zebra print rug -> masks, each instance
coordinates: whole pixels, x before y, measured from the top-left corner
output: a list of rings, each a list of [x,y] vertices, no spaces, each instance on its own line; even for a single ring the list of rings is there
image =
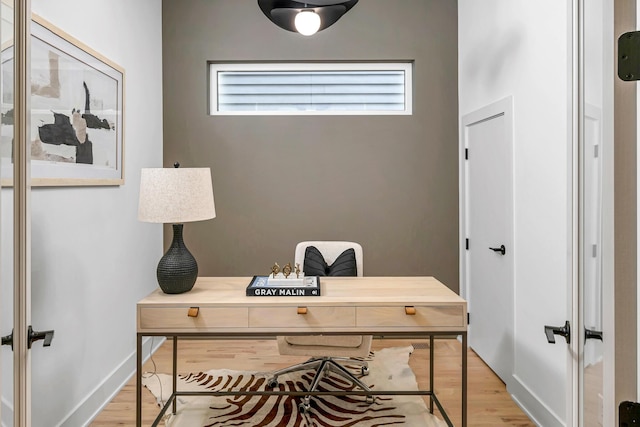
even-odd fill
[[[377,396],[373,404],[366,404],[364,396],[317,396],[311,399],[311,409],[302,415],[298,410],[299,397],[281,396],[269,396],[179,397],[177,414],[166,417],[164,425],[174,427],[229,427],[234,426],[253,427],[377,427],[396,425],[428,427],[443,427],[445,423],[429,412],[421,396],[382,396]],[[416,378],[408,364],[413,346],[382,349],[371,354],[369,363],[370,374],[362,379],[374,390],[387,390],[392,389],[417,390]],[[210,391],[247,388],[264,391],[269,372],[218,370],[192,373],[178,376],[178,391]],[[164,374],[144,374],[143,383],[160,402],[172,393],[171,376]],[[288,390],[303,390],[313,381],[313,373],[301,371],[279,377],[280,385]],[[353,388],[351,384],[331,374],[321,380],[320,390],[347,390]]]

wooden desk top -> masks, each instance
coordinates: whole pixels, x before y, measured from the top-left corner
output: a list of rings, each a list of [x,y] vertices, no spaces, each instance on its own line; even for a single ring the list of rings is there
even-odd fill
[[[466,301],[443,284],[433,277],[320,277],[322,296],[275,296],[271,297],[261,296],[245,296],[245,290],[252,277],[200,277],[191,291],[182,294],[168,295],[158,289],[137,303],[141,306],[164,306],[196,304],[204,305],[245,306],[267,305],[271,306],[312,305],[347,305],[351,306],[368,305],[409,305],[422,303],[452,305],[464,305],[466,313]]]
[[[190,334],[261,334],[266,335],[294,333],[357,333],[456,332],[465,332],[467,328],[467,308],[464,300],[433,277],[333,277],[321,278],[321,296],[246,296],[246,287],[252,281],[250,277],[204,277],[198,279],[193,289],[186,293],[173,295],[165,294],[159,289],[137,303],[137,333],[155,333],[168,332]]]

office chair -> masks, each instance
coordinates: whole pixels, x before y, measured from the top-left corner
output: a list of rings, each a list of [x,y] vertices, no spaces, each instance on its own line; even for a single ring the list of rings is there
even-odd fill
[[[363,376],[369,373],[367,361],[353,358],[366,358],[369,354],[371,346],[372,336],[343,335],[333,336],[314,335],[312,336],[281,336],[277,337],[279,353],[283,355],[297,355],[312,356],[306,362],[282,369],[273,373],[266,384],[272,389],[278,386],[277,376],[302,370],[315,370],[315,376],[308,391],[315,391],[320,381],[327,371],[333,372],[345,378],[365,391],[370,391],[369,387],[361,381],[338,362],[346,362],[351,365],[360,366],[360,372]],[[358,243],[339,241],[305,241],[298,244],[295,251],[295,263],[305,266],[305,254],[309,255],[306,260],[308,269],[312,269],[313,255],[318,252],[312,249],[307,254],[307,248],[315,247],[321,254],[329,268],[325,273],[336,275],[350,275],[363,276],[363,260],[362,247]],[[345,256],[340,256],[344,251],[353,248],[355,255],[355,272],[351,261],[335,263],[337,258],[344,260]],[[305,396],[299,406],[300,413],[305,413],[310,409],[310,396]],[[373,403],[374,397],[368,394],[365,400],[369,403]]]

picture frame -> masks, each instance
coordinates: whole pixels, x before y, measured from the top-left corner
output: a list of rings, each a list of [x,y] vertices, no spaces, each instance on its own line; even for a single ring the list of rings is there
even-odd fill
[[[31,25],[31,93],[30,102],[31,186],[88,186],[124,185],[124,69],[39,16],[33,14]],[[13,173],[12,157],[13,139],[13,45],[2,49],[1,57],[4,88],[1,99],[0,154],[0,180],[3,185],[11,185]]]

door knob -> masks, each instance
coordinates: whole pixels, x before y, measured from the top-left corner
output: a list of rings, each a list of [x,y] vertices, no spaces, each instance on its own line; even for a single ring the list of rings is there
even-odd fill
[[[588,339],[597,339],[601,341],[603,341],[603,335],[602,331],[591,330],[586,328],[585,329],[585,341]]]
[[[564,326],[560,327],[552,326],[544,326],[546,336],[548,341],[548,343],[555,344],[555,339],[554,335],[559,335],[565,338],[567,344],[571,343],[570,342],[570,325],[569,321],[566,321]]]
[[[500,252],[502,256],[506,254],[506,249],[504,245],[501,245],[501,246],[497,248],[489,247],[489,249],[495,252]]]

